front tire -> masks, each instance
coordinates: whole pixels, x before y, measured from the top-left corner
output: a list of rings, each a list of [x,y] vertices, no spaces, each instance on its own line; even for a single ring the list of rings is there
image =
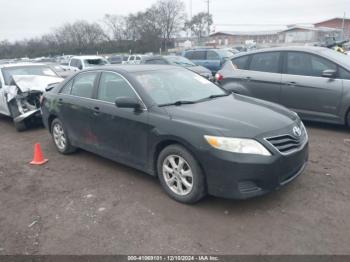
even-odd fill
[[[198,163],[190,152],[189,152],[183,147],[179,145],[170,145],[163,150],[159,155],[157,165],[158,176],[163,188],[169,196],[179,202],[189,204],[197,202],[206,195],[204,175]]]
[[[58,151],[63,154],[70,154],[76,151],[76,147],[72,146],[67,135],[67,133],[61,121],[57,118],[52,121],[51,128],[51,130],[53,141]]]
[[[26,122],[24,120],[19,122],[14,122],[14,126],[15,126],[17,132],[22,132],[28,129]]]

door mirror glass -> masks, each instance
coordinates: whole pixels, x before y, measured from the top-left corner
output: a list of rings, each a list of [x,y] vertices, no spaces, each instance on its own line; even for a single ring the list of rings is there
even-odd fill
[[[132,108],[136,110],[140,110],[141,109],[141,105],[140,101],[136,98],[130,97],[120,97],[115,100],[115,105],[119,108]]]
[[[334,78],[336,77],[337,71],[332,69],[326,69],[328,70],[324,70],[322,73],[322,77],[330,78]]]

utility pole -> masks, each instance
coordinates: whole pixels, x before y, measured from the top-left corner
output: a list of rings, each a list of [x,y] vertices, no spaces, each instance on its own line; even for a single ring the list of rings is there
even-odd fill
[[[210,17],[210,0],[206,0],[207,2],[207,19],[208,24],[207,27],[208,25],[207,29],[208,33],[208,37],[209,39],[210,31],[210,21],[209,23]]]
[[[192,19],[192,0],[189,0],[189,4],[190,18],[190,22]]]
[[[344,14],[342,24],[342,40],[344,40],[345,36],[345,22],[346,14],[344,11]]]

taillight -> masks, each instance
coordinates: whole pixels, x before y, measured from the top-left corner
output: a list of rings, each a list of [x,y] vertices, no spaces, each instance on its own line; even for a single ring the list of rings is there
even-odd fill
[[[223,76],[219,73],[216,73],[215,78],[218,82],[219,81],[223,80]]]

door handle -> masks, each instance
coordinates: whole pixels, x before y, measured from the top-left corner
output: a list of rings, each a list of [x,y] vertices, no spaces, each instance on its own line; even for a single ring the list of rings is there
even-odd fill
[[[248,82],[252,80],[252,77],[245,77],[245,78]]]
[[[293,81],[285,83],[289,86],[295,86],[298,84],[296,82]]]
[[[64,99],[60,98],[58,99],[58,103],[62,104],[61,103],[64,101],[62,100]]]
[[[95,115],[99,115],[100,113],[100,108],[96,106],[96,107],[93,108],[93,114]]]

